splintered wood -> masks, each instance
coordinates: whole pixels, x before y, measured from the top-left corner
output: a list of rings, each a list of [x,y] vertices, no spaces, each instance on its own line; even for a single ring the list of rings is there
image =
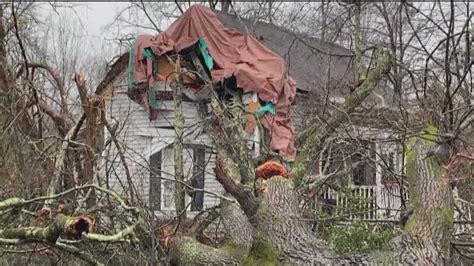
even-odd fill
[[[281,176],[287,178],[288,178],[288,172],[284,166],[278,163],[273,161],[270,161],[263,164],[256,168],[256,177],[258,178],[262,178],[266,180],[274,176]]]

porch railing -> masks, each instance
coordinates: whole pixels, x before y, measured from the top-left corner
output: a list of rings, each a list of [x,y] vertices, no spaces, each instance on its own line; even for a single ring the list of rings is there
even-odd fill
[[[402,193],[404,201],[408,201],[408,193],[406,188],[401,190],[398,185],[382,186],[373,185],[375,186],[353,186],[347,189],[345,193],[339,192],[327,187],[322,194],[322,199],[317,201],[321,203],[323,201],[327,208],[330,204],[333,210],[332,213],[338,215],[345,220],[356,221],[356,220],[369,221],[398,221],[400,217],[400,213],[402,208]],[[457,207],[454,214],[454,218],[456,222],[454,228],[455,234],[472,234],[473,222],[473,217],[470,204],[459,201],[456,203]]]
[[[345,215],[345,218],[351,220],[372,220],[376,219],[391,220],[398,220],[402,204],[401,192],[399,186],[393,185],[389,187],[379,186],[373,185],[375,186],[351,186],[345,193],[336,191],[330,188],[326,188],[322,196],[324,202],[329,202],[336,210],[338,214]],[[406,188],[402,191],[405,200],[407,198]]]

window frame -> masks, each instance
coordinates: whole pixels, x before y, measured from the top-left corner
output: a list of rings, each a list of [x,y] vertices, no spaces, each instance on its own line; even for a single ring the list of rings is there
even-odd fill
[[[192,149],[191,162],[191,174],[187,176],[192,180],[188,180],[190,185],[199,190],[197,191],[193,191],[191,196],[186,193],[186,199],[187,211],[194,212],[201,212],[205,207],[205,197],[204,190],[206,183],[206,167],[210,160],[206,160],[206,156],[208,153],[207,146],[202,144],[183,144],[183,153],[188,152]],[[149,156],[149,192],[148,199],[150,208],[154,211],[173,211],[175,210],[174,206],[170,207],[163,207],[164,198],[168,193],[162,193],[166,188],[164,182],[168,180],[162,179],[164,166],[163,151],[170,150],[166,153],[173,153],[172,143]],[[199,181],[194,178],[199,176]],[[196,203],[196,197],[200,200]],[[195,187],[193,184],[194,181]]]

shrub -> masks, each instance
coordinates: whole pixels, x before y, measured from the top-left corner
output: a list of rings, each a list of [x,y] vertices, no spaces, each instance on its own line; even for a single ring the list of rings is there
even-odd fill
[[[374,251],[382,251],[387,249],[389,240],[394,236],[393,232],[389,227],[382,225],[372,225],[361,222],[343,225],[338,225],[333,228],[329,234],[328,241],[337,253],[368,253]]]

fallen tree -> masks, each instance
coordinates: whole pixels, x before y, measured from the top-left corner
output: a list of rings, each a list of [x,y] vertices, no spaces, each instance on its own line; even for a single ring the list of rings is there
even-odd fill
[[[194,238],[181,233],[174,237],[170,245],[170,255],[175,263],[185,265],[192,263],[205,265],[210,263],[231,264],[265,264],[269,263],[298,264],[350,264],[377,263],[438,264],[449,262],[449,253],[453,224],[453,216],[451,187],[445,175],[447,161],[440,160],[440,156],[444,158],[447,154],[430,156],[430,152],[438,147],[436,139],[426,140],[426,136],[416,137],[407,142],[409,177],[413,197],[410,216],[403,234],[391,241],[392,250],[387,254],[373,254],[362,256],[350,254],[344,255],[337,254],[322,240],[317,238],[303,218],[299,208],[299,200],[298,191],[301,187],[319,184],[324,176],[317,176],[310,179],[304,177],[305,169],[323,147],[324,143],[347,118],[347,114],[363,102],[383,76],[390,70],[391,62],[387,56],[381,55],[375,68],[368,74],[366,79],[346,99],[344,109],[338,113],[334,113],[324,126],[314,126],[305,131],[303,145],[288,178],[276,176],[264,181],[255,177],[252,162],[237,150],[246,148],[242,144],[242,126],[229,117],[239,117],[234,112],[231,116],[215,94],[212,99],[213,119],[208,127],[217,149],[217,158],[215,174],[227,193],[235,198],[239,204],[226,203],[221,209],[221,216],[231,237],[229,241],[224,247],[216,248],[200,243]],[[203,77],[207,76],[197,62],[197,73]],[[237,224],[240,230],[232,230]]]
[[[114,243],[124,241],[129,238],[136,242],[135,229],[140,222],[140,213],[138,209],[127,205],[123,199],[115,192],[95,185],[85,185],[70,189],[58,194],[34,198],[33,199],[11,198],[0,201],[0,210],[3,213],[13,213],[19,210],[24,210],[28,205],[42,202],[46,200],[55,200],[59,198],[64,197],[79,190],[87,190],[92,189],[99,193],[105,193],[117,201],[117,205],[125,212],[130,213],[134,220],[122,230],[112,235],[107,235],[93,232],[95,225],[95,217],[86,214],[73,216],[63,213],[63,209],[60,206],[57,211],[48,213],[48,216],[41,216],[41,211],[39,217],[40,224],[37,226],[8,226],[0,229],[0,244],[8,246],[18,246],[32,244],[42,244],[58,250],[67,252],[88,263],[94,265],[104,265],[89,252],[75,246],[80,240],[92,242]],[[51,216],[53,220],[46,219]]]

